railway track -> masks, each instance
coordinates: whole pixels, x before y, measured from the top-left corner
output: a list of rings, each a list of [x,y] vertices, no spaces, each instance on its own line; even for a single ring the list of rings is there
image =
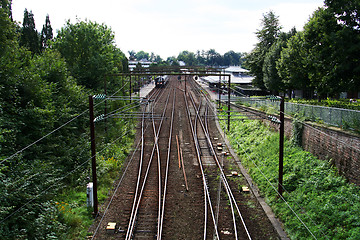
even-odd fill
[[[189,96],[184,95],[184,97],[190,99],[185,102],[190,101],[194,111],[190,111],[190,104],[186,103],[190,124],[193,129],[193,136],[200,168],[203,176],[203,182],[207,197],[207,202],[210,212],[213,228],[213,236],[218,239],[220,239],[220,234],[225,235],[225,233],[229,235],[233,235],[235,239],[239,239],[238,234],[240,230],[245,233],[242,239],[251,239],[251,237],[241,212],[238,206],[232,190],[228,182],[223,169],[223,165],[220,161],[211,140],[208,124],[208,119],[209,101],[198,92],[187,91]],[[211,185],[206,178],[205,170],[208,174],[211,170],[212,175],[219,171],[219,180],[217,199],[217,204],[211,197],[209,192]],[[231,219],[231,221],[226,221],[218,222],[220,210],[225,208],[220,208],[221,196],[221,187],[222,185],[226,198],[229,202],[230,208],[228,212],[221,210],[222,214],[228,214],[227,219]],[[203,152],[201,149],[199,139],[205,139],[211,156],[215,164],[210,164],[208,160],[206,161],[203,160]],[[204,240],[207,236],[206,226],[207,224],[207,214],[205,214]],[[237,218],[240,218],[242,229],[238,226],[238,222]],[[228,230],[224,231],[219,231],[219,227]],[[214,211],[215,206],[217,208],[216,217]],[[195,112],[192,117],[190,112]],[[228,222],[233,222],[231,227]],[[197,89],[196,86],[193,85],[193,89]],[[224,225],[223,227],[219,226],[220,224]],[[195,124],[191,124],[193,120]],[[226,236],[222,236],[223,239]]]
[[[101,210],[103,215],[94,225],[92,239],[245,239],[251,239],[254,231],[258,231],[258,225],[249,219],[254,218],[248,211],[244,199],[249,203],[251,196],[244,196],[239,190],[239,180],[229,180],[229,162],[222,152],[216,151],[216,146],[221,141],[215,127],[214,120],[215,110],[209,100],[191,79],[187,85],[182,81],[178,81],[176,76],[172,76],[165,88],[155,89],[148,96],[150,104],[142,108],[142,117],[139,121],[137,137],[137,146],[132,155],[129,159],[106,210]],[[116,222],[116,230],[112,232],[106,231],[106,227],[109,222]],[[245,218],[242,213],[243,209],[247,210]],[[255,233],[254,238],[259,239],[259,233]]]

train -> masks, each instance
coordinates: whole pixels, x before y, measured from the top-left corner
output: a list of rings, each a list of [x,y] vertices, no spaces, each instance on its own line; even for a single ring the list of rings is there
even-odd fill
[[[165,76],[159,76],[155,78],[155,87],[158,88],[164,88],[168,82],[169,78],[167,75],[163,75]]]

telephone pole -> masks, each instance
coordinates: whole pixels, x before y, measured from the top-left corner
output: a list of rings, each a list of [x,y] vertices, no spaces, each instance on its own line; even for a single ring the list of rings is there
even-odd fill
[[[92,170],[93,190],[94,211],[94,216],[96,217],[98,213],[98,205],[97,188],[97,184],[96,165],[96,154],[95,135],[94,115],[94,113],[93,96],[89,96],[89,103],[90,123],[90,128],[91,146],[91,150]]]

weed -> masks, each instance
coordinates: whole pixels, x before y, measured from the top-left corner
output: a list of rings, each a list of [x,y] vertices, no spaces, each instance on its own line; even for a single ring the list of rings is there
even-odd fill
[[[278,168],[278,144],[279,138],[278,133],[273,132],[258,121],[247,121],[235,122],[234,126],[228,136],[229,140],[241,159],[244,166],[248,169],[251,176],[258,186],[262,194],[277,215],[284,223],[287,231],[292,239],[310,239],[311,235],[304,225],[303,226],[297,217],[298,215],[317,239],[360,239],[360,218],[358,214],[360,210],[360,188],[353,184],[349,184],[344,177],[338,175],[336,171],[329,162],[318,159],[311,154],[304,151],[299,147],[286,140],[284,152],[284,186],[286,190],[283,195],[287,203],[278,198],[272,186],[277,186]],[[255,146],[254,142],[259,142]]]

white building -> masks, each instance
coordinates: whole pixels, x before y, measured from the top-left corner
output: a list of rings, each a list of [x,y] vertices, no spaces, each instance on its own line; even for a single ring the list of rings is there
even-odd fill
[[[258,88],[254,87],[252,84],[254,77],[249,75],[249,71],[240,67],[241,66],[231,66],[227,68],[223,70],[224,75],[225,74],[229,74],[231,77],[231,84],[232,84],[236,85],[234,90],[233,88],[233,90],[235,94],[243,96],[246,95],[246,96],[253,95],[261,95],[266,94]],[[208,83],[211,89],[212,88],[217,88],[219,81],[220,80],[222,84],[227,84],[229,80],[228,77],[210,76],[206,76],[208,77],[203,77],[202,80]]]
[[[134,70],[139,63],[140,63],[143,68],[149,68],[152,63],[153,62],[146,60],[148,59],[142,59],[139,61],[128,61],[129,70],[132,71],[133,71],[133,68]]]
[[[230,74],[231,76],[231,82],[232,84],[241,85],[251,85],[254,78],[255,77],[253,77],[249,75],[249,71],[238,66],[231,66],[223,70],[224,75],[225,74]],[[210,84],[218,84],[219,82],[219,78],[222,78],[220,79],[222,83],[228,83],[228,77],[211,76],[207,76],[202,78],[204,81],[209,83]]]

